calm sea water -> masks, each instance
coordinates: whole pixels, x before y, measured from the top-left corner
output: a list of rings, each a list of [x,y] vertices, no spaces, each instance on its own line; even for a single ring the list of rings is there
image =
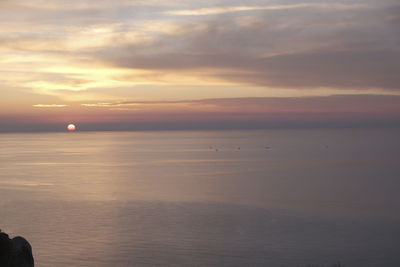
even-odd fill
[[[14,134],[0,134],[0,228],[12,235],[21,235],[30,240],[38,267],[83,266],[87,267],[152,266],[292,266],[312,264],[330,264],[340,261],[349,267],[400,267],[400,192],[400,130],[267,130],[261,131],[101,133],[97,132]]]

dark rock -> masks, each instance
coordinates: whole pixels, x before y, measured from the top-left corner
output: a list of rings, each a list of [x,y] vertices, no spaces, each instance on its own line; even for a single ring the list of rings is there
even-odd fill
[[[13,245],[13,248],[12,267],[33,267],[34,265],[34,260],[33,258],[31,245],[29,243],[25,238],[19,236],[14,238],[11,241]]]
[[[29,243],[25,238],[19,236],[12,239],[5,233],[0,232],[0,267],[34,267],[34,262],[31,245]]]
[[[8,235],[4,233],[0,232],[0,266],[3,267],[3,266],[6,267],[10,266],[12,254],[12,244],[10,239]]]

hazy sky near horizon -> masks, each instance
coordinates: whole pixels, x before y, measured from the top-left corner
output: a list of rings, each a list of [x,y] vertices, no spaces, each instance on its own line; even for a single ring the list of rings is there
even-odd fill
[[[183,123],[194,120],[204,123],[252,121],[256,122],[283,121],[301,122],[314,119],[318,121],[374,120],[397,123],[400,119],[400,4],[397,0],[348,0],[344,1],[290,0],[217,0],[211,1],[177,0],[162,1],[146,0],[86,0],[76,1],[54,0],[0,0],[0,120],[4,131],[7,127],[23,129],[26,124],[99,123]]]

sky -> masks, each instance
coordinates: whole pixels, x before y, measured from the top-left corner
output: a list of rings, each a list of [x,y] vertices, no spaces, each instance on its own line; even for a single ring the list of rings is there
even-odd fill
[[[0,132],[21,131],[53,131],[64,130],[67,123],[75,123],[82,130],[196,129],[235,128],[370,126],[400,126],[400,3],[396,0],[334,0],[326,1],[308,0],[215,0],[211,1],[189,0],[118,0],[83,0],[77,1],[55,0],[0,0]]]

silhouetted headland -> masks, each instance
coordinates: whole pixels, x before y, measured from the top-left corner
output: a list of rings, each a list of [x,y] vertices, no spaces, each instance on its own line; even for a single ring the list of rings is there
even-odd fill
[[[29,243],[25,238],[18,236],[11,239],[9,238],[8,234],[4,233],[0,231],[0,267],[34,267],[34,258],[33,258],[31,245]]]

